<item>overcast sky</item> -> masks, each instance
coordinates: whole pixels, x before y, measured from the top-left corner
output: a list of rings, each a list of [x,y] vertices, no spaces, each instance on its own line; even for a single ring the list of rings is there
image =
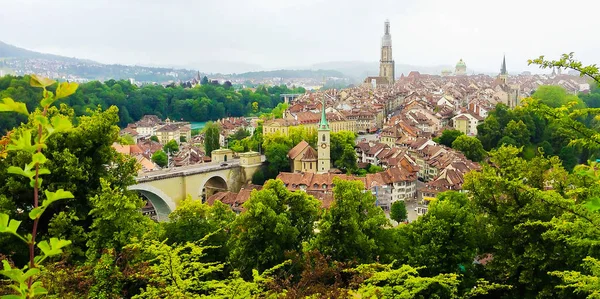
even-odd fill
[[[497,71],[505,52],[509,72],[537,69],[527,67],[526,60],[541,55],[554,58],[564,52],[573,52],[586,64],[600,63],[600,40],[597,36],[600,1],[596,0],[503,0],[499,1],[473,0],[422,0],[416,1],[394,0],[214,0],[210,1],[174,0],[1,0],[0,5],[0,41],[38,51],[111,63],[151,65],[189,65],[195,62],[218,61],[247,63],[267,68],[296,67],[331,61],[378,61],[384,19],[390,19],[393,45],[393,54],[396,64],[429,65],[454,65],[460,57],[464,59],[469,69],[481,71]]]

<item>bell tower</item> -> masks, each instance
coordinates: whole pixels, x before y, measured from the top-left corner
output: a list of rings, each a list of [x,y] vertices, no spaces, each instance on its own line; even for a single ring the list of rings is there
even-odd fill
[[[385,77],[390,85],[395,82],[395,65],[394,61],[392,57],[392,44],[390,30],[390,23],[387,19],[384,24],[384,35],[382,38],[381,51],[380,68],[379,77]]]
[[[318,150],[317,173],[328,173],[330,169],[330,130],[329,125],[326,118],[326,102],[323,94],[322,103],[322,107],[321,120],[318,126],[318,141],[317,139]]]
[[[501,67],[501,69],[499,77],[502,83],[506,85],[507,83],[508,75],[506,65],[505,57],[504,55]]]

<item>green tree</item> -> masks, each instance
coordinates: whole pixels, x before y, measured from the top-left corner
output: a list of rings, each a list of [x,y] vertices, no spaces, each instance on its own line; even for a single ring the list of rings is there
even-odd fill
[[[406,221],[407,217],[407,212],[406,207],[404,201],[399,200],[394,202],[391,206],[390,213],[390,218],[398,223]]]
[[[317,132],[315,129],[302,126],[297,127],[290,127],[288,136],[294,146],[301,142],[303,140],[307,142],[312,146],[316,146],[317,140]]]
[[[368,173],[375,173],[382,172],[383,170],[383,168],[379,166],[373,164],[369,164],[366,170],[367,170]]]
[[[486,154],[485,150],[483,148],[481,141],[478,139],[473,137],[469,137],[465,135],[460,135],[452,144],[452,148],[461,151],[469,159],[475,162],[478,162],[483,160]]]
[[[582,108],[585,106],[582,101],[575,95],[569,95],[563,87],[559,86],[546,85],[542,85],[532,94],[532,98],[540,100],[540,102],[548,106],[553,108],[557,108],[569,104],[571,101],[576,103],[575,108]]]
[[[510,120],[504,129],[503,133],[504,137],[508,137],[512,139],[512,140],[516,142],[516,146],[521,146],[526,145],[530,143],[530,133],[527,126],[520,119],[517,123],[515,120]]]
[[[140,211],[144,204],[139,196],[112,186],[105,180],[101,178],[101,193],[90,199],[92,207],[90,214],[92,218],[92,223],[90,227],[90,231],[87,236],[87,255],[88,259],[93,260],[98,259],[104,249],[113,249],[120,252],[123,247],[130,243],[132,239],[142,237],[148,227],[152,225],[152,221],[147,217],[143,216]]]
[[[335,166],[349,173],[355,172],[358,168],[357,163],[357,156],[353,146],[347,145],[346,146],[341,157],[335,162]]]
[[[182,144],[183,143],[187,142],[187,140],[185,136],[180,136],[179,140]]]
[[[270,173],[276,173],[290,170],[290,162],[288,157],[288,153],[291,149],[293,144],[289,137],[281,134],[270,134],[264,137],[263,147],[268,165],[268,169]]]
[[[156,142],[160,142],[157,136],[156,135],[152,135],[150,138],[150,140]]]
[[[135,143],[135,142],[132,136],[128,134],[126,134],[120,137],[122,138],[119,139],[119,143],[123,145],[134,145]]]
[[[330,143],[331,148],[330,149],[330,154],[331,160],[336,166],[336,162],[342,157],[347,146],[351,146],[353,148],[355,144],[356,134],[350,131],[338,131],[340,132],[331,133],[330,138],[331,142]]]
[[[485,150],[490,150],[494,148],[499,142],[502,137],[502,128],[500,123],[495,115],[495,110],[485,119],[483,123],[477,126],[477,130],[478,134],[477,137],[481,142]]]
[[[241,140],[249,136],[250,136],[250,134],[247,130],[242,127],[241,127],[234,133],[233,138],[233,139],[237,140]]]
[[[201,83],[200,81],[201,85],[207,85],[209,82],[208,78],[206,77],[208,76],[204,76],[201,81]]]
[[[330,256],[337,261],[349,261],[356,260],[363,263],[374,261],[378,253],[386,249],[378,246],[385,246],[382,239],[385,228],[389,223],[382,209],[375,206],[375,197],[369,192],[363,192],[365,188],[361,181],[345,181],[335,178],[333,182],[335,184],[334,191],[334,201],[329,210],[325,211],[318,227],[320,232],[315,239],[312,246],[324,254]]]
[[[205,261],[218,261],[225,262],[229,254],[227,243],[229,236],[229,226],[235,219],[235,214],[229,207],[217,200],[211,207],[199,201],[187,197],[169,216],[169,221],[164,223],[164,236],[167,240],[167,244],[184,244],[188,242],[195,242],[204,239],[203,244],[208,246],[205,250]]]
[[[600,207],[591,199],[599,194],[600,188],[596,180],[589,180],[589,175],[595,175],[586,167],[570,175],[566,172],[557,157],[548,158],[537,156],[528,161],[520,157],[520,149],[510,146],[500,148],[489,153],[491,165],[483,165],[482,172],[471,172],[465,176],[464,189],[468,191],[475,209],[485,216],[480,227],[486,229],[480,233],[488,241],[479,243],[479,250],[493,256],[493,260],[485,266],[487,274],[495,281],[513,286],[507,297],[533,298],[542,295],[555,298],[570,298],[573,294],[554,287],[559,284],[558,278],[548,273],[570,269],[579,269],[581,261],[589,254],[597,255],[597,251],[592,250],[593,243],[600,239],[600,232],[597,228],[600,219],[586,207]]]
[[[415,221],[401,228],[407,243],[412,245],[406,251],[408,264],[415,266],[425,266],[421,273],[428,276],[440,273],[455,273],[460,274],[471,269],[476,255],[478,235],[475,212],[466,195],[453,191],[447,191],[439,194],[436,200],[431,203],[427,213]]]
[[[157,150],[152,156],[152,161],[158,165],[158,166],[163,167],[167,166],[168,160],[167,154],[163,151],[161,150]]]
[[[178,143],[174,140],[170,140],[168,143],[163,146],[163,150],[165,153],[174,154],[178,152],[179,151],[179,147]]]
[[[212,155],[212,151],[220,148],[220,142],[219,144],[220,137],[220,133],[221,129],[218,123],[208,122],[204,128],[204,146],[206,155],[210,156]]]
[[[564,283],[556,287],[566,289],[574,289],[576,294],[588,294],[587,298],[596,298],[600,296],[600,261],[591,257],[586,257],[583,261],[583,265],[586,270],[590,272],[591,275],[584,274],[579,271],[554,271],[549,274],[559,277]]]
[[[452,147],[452,144],[457,137],[461,135],[464,135],[464,133],[458,130],[443,130],[442,135],[433,139],[436,143],[442,144],[449,147]]]
[[[252,269],[263,271],[284,261],[284,252],[289,251],[300,251],[302,247],[302,242],[309,241],[313,235],[314,223],[317,219],[319,202],[304,192],[298,191],[292,192],[288,190],[280,180],[269,180],[260,191],[253,191],[250,198],[244,205],[245,211],[232,223],[232,235],[229,245],[231,249],[230,260],[245,276],[249,275]]]

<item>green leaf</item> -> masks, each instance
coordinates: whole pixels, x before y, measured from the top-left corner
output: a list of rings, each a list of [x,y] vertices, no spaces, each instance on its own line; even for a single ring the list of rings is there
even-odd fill
[[[17,235],[17,230],[20,225],[21,221],[11,219],[10,220],[8,215],[3,213],[0,213],[0,233],[11,233]]]
[[[67,117],[61,116],[53,116],[51,120],[52,126],[47,126],[46,128],[48,131],[48,135],[50,135],[56,132],[61,132],[70,130],[73,127],[71,122]]]
[[[32,156],[32,163],[36,164],[34,163],[44,164],[47,160],[45,156],[45,155],[40,152],[38,152],[33,155]]]
[[[40,168],[38,171],[38,175],[50,174],[51,173],[49,169],[44,168]]]
[[[37,268],[32,268],[28,270],[22,275],[22,279],[25,280],[30,279],[28,278],[39,273],[41,271]]]
[[[43,98],[40,103],[42,107],[47,107],[51,105],[56,99],[53,97],[51,93],[45,93]]]
[[[41,126],[45,126],[49,124],[47,117],[39,114],[35,115],[34,119],[41,124],[43,125]]]
[[[9,98],[4,98],[0,104],[0,112],[15,112],[20,113],[25,115],[29,115],[29,113],[25,104],[20,102],[15,102],[13,99]]]
[[[32,138],[31,130],[24,130],[18,137],[14,138],[11,139],[11,144],[9,144],[7,148],[9,151],[14,150],[22,150],[30,153],[34,153],[36,151],[37,147],[33,145],[32,146],[31,136]]]
[[[38,286],[39,287],[34,287],[33,290],[33,294],[34,296],[39,295],[47,294],[48,292],[44,287]]]
[[[78,86],[78,84],[74,82],[64,82],[59,84],[56,90],[56,98],[57,100],[68,96],[72,94],[77,90]]]
[[[50,192],[52,191],[45,190],[46,200],[43,201],[42,206],[45,207],[49,206],[49,205],[55,201],[63,199],[75,198],[74,197],[72,193],[68,191],[64,191],[63,189],[60,189],[55,192]]]
[[[30,179],[33,179],[35,175],[35,172],[31,170],[30,165],[26,165],[24,169],[14,166],[10,166],[7,170],[7,172],[11,174],[15,174],[20,175],[26,177]]]
[[[40,217],[41,216],[45,209],[41,207],[37,207],[33,209],[29,212],[29,215],[30,219],[35,220],[35,219]]]
[[[55,83],[56,81],[53,80],[48,78],[42,77],[40,77],[34,74],[31,75],[30,84],[33,87],[40,87],[44,88],[51,85]]]
[[[67,240],[64,240],[56,238],[51,238],[49,244],[46,240],[39,242],[37,246],[38,246],[46,256],[51,256],[58,255],[62,253],[62,248],[67,246],[71,244],[71,241]]]

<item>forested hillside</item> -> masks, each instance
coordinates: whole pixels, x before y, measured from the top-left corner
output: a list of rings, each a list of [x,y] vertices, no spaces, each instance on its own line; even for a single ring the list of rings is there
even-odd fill
[[[1,99],[0,111],[21,114],[29,121],[0,140],[0,258],[2,262],[0,294],[12,294],[12,298],[598,298],[600,293],[600,176],[597,162],[585,161],[568,171],[559,156],[540,152],[529,158],[521,147],[498,142],[506,136],[525,147],[543,142],[544,132],[526,131],[538,137],[517,136],[517,129],[507,128],[528,126],[530,116],[535,129],[544,129],[543,122],[571,137],[566,147],[574,146],[592,152],[600,149],[600,135],[593,121],[600,113],[596,108],[577,107],[577,100],[553,108],[549,97],[540,92],[539,98],[525,99],[522,114],[506,118],[506,127],[486,145],[490,149],[481,163],[482,168],[464,176],[463,192],[454,191],[442,192],[430,203],[428,212],[414,222],[392,226],[370,192],[365,192],[361,181],[334,180],[333,201],[329,209],[322,208],[320,202],[305,191],[289,191],[280,180],[268,180],[260,191],[253,191],[239,216],[219,200],[210,206],[190,197],[182,201],[166,222],[156,223],[139,213],[144,201],[127,188],[136,173],[135,159],[118,154],[110,147],[119,135],[117,108],[97,109],[86,116],[75,117],[73,109],[65,105],[58,109],[55,104],[72,101],[79,91],[77,84],[63,83],[59,85],[48,79],[32,77],[28,83],[36,88],[31,99]],[[600,82],[600,74],[596,67],[584,68],[569,55],[557,61],[533,60],[534,64],[575,68]],[[582,102],[592,103],[597,96],[592,94]],[[499,118],[510,112],[499,109],[495,113]]]
[[[155,114],[164,119],[168,117],[175,120],[196,121],[203,121],[214,120],[229,116],[245,116],[269,111],[283,101],[278,95],[282,93],[305,93],[303,88],[290,89],[285,86],[266,87],[262,86],[258,87],[255,93],[251,90],[234,90],[230,85],[208,84],[200,85],[195,88],[171,87],[165,87],[158,85],[146,85],[142,87],[138,87],[125,80],[118,81],[110,80],[103,83],[97,81],[81,84],[75,93],[62,102],[72,108],[76,116],[85,115],[87,109],[95,110],[99,105],[104,111],[111,106],[116,106],[119,110],[119,124],[122,128],[129,123],[139,120],[144,114]],[[0,98],[9,97],[24,102],[31,111],[35,107],[42,96],[42,90],[29,86],[30,76],[17,77],[11,76],[0,77]],[[0,114],[0,132],[5,132],[25,121],[24,117],[15,113]],[[49,86],[48,91],[54,91],[56,86]],[[258,106],[252,106],[256,102]]]

